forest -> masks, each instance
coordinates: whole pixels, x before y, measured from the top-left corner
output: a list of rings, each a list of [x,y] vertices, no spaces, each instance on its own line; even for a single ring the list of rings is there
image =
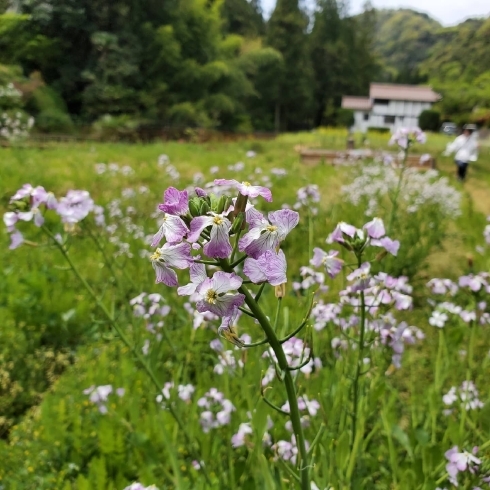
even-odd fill
[[[4,91],[9,87],[20,95],[12,107],[13,97],[0,97],[0,110],[22,112],[34,118],[36,131],[70,133],[86,126],[99,131],[112,128],[131,131],[139,127],[169,126],[239,131],[292,131],[323,126],[344,126],[350,117],[340,107],[341,95],[366,95],[371,81],[398,83],[429,84],[444,97],[435,107],[442,119],[459,123],[470,121],[485,125],[490,124],[490,52],[486,48],[490,39],[490,19],[470,19],[455,27],[445,28],[427,15],[410,10],[375,10],[368,1],[360,15],[351,16],[343,0],[318,0],[313,12],[303,11],[299,0],[279,0],[269,19],[265,19],[258,0],[118,0],[111,2],[96,0],[21,0],[12,4],[9,0],[0,0],[0,81]]]

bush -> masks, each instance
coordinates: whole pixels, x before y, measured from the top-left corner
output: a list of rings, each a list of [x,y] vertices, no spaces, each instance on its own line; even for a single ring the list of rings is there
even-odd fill
[[[370,127],[369,126],[368,131],[379,133],[382,134],[382,133],[386,133],[390,132],[390,128],[380,127]]]
[[[354,119],[354,113],[352,110],[348,109],[340,108],[337,113],[337,125],[349,128],[354,125],[355,120]]]
[[[70,133],[74,130],[73,122],[69,114],[59,111],[55,109],[49,109],[41,112],[38,116],[36,120],[36,127],[42,132],[55,132]]]
[[[94,122],[92,126],[96,136],[102,139],[116,140],[123,139],[134,139],[141,122],[130,115],[124,114],[117,116],[106,114]]]
[[[425,130],[432,131],[438,131],[440,126],[440,112],[433,110],[423,110],[419,117],[419,126],[422,130],[427,131]]]

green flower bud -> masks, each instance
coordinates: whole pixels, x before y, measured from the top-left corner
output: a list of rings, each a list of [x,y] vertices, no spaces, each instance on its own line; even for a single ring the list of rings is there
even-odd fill
[[[200,198],[194,197],[189,200],[189,210],[191,217],[195,217],[199,216],[200,206],[201,206],[201,202]]]
[[[244,224],[245,220],[245,214],[246,213],[242,212],[234,219],[232,226],[230,230],[230,235],[232,235],[238,233],[238,231],[242,229],[242,225]]]
[[[205,202],[201,202],[200,211],[199,210],[199,215],[206,215],[211,209],[211,208],[208,203],[204,201]]]

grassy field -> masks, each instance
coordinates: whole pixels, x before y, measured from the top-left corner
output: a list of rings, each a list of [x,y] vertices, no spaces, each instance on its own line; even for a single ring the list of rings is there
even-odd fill
[[[152,250],[147,241],[160,227],[155,209],[170,184],[181,189],[193,184],[201,186],[215,178],[245,180],[271,187],[274,202],[255,201],[262,213],[295,204],[299,187],[317,184],[321,202],[300,208],[300,222],[281,245],[288,262],[287,295],[278,303],[272,287],[266,287],[260,304],[277,325],[277,334],[283,338],[303,320],[312,290],[293,289],[292,282],[301,280],[300,268],[309,264],[314,247],[338,249],[347,264],[353,261],[346,249],[324,244],[327,237],[341,220],[359,227],[372,218],[365,216],[364,202],[356,207],[341,188],[359,176],[359,167],[302,166],[295,147],[345,148],[346,132],[325,129],[314,133],[286,134],[273,140],[199,144],[172,142],[143,145],[82,143],[34,148],[0,148],[1,209],[7,212],[10,198],[23,184],[41,185],[61,197],[70,189],[85,189],[105,211],[106,227],[97,227],[92,216],[67,232],[50,211],[46,215],[47,228],[63,235],[71,259],[99,299],[95,301],[44,234],[30,223],[19,224],[28,242],[18,249],[8,250],[9,236],[1,233],[0,282],[0,483],[5,489],[120,490],[136,481],[163,489],[288,489],[297,487],[297,461],[284,448],[292,442],[285,415],[269,407],[263,396],[281,408],[287,399],[278,378],[261,394],[261,379],[271,366],[263,345],[253,349],[237,349],[222,339],[221,352],[209,347],[218,338],[216,320],[193,327],[198,318],[173,289],[157,283],[148,256]],[[451,216],[444,212],[444,204],[422,206],[411,213],[402,202],[394,214],[388,197],[380,198],[377,213],[385,222],[401,243],[399,257],[373,261],[373,271],[408,275],[413,288],[413,308],[397,312],[390,306],[386,313],[417,327],[426,337],[406,346],[399,369],[392,365],[393,349],[373,336],[366,356],[369,367],[360,382],[363,402],[355,406],[352,397],[359,344],[349,338],[358,334],[355,324],[347,331],[334,321],[316,329],[314,316],[299,336],[312,349],[317,365],[295,377],[296,390],[306,399],[318,401],[318,408],[304,411],[305,436],[312,448],[309,475],[319,489],[422,489],[451,488],[444,453],[454,446],[470,451],[476,445],[481,463],[458,475],[460,488],[474,488],[490,471],[490,394],[485,374],[489,366],[488,326],[451,316],[443,329],[428,323],[435,306],[427,301],[452,301],[469,311],[487,312],[485,289],[436,298],[425,285],[433,276],[453,279],[471,272],[488,271],[488,254],[482,234],[490,211],[490,151],[483,143],[479,161],[470,167],[468,180],[463,185],[454,180],[452,159],[441,155],[448,141],[443,135],[428,135],[428,142],[414,151],[436,155],[440,172],[461,194],[461,215]],[[214,387],[235,406],[228,421],[206,433],[198,400]],[[457,402],[449,415],[442,396],[465,382],[475,382],[483,406],[473,409]],[[144,292],[161,294],[170,312],[147,318],[135,315],[130,300]],[[326,278],[327,292],[319,292],[314,301],[326,304],[338,303],[338,293],[348,285],[348,270],[335,279]],[[113,389],[102,413],[83,390],[110,383]],[[159,393],[142,367],[141,354],[163,388],[166,382],[175,384],[163,406],[154,400]],[[259,326],[243,314],[238,329],[256,341],[264,338]],[[388,149],[386,134],[369,134],[369,147]],[[189,399],[178,398],[177,385],[192,385],[195,391]],[[232,438],[250,422],[242,445],[232,444]],[[134,349],[126,347],[108,317],[118,324]],[[180,285],[188,283],[188,271],[178,272]],[[353,406],[358,413],[355,429],[361,436],[353,437]],[[340,339],[349,344],[345,351],[336,348]],[[153,321],[164,322],[153,334]],[[125,388],[122,397],[115,393],[116,388]]]

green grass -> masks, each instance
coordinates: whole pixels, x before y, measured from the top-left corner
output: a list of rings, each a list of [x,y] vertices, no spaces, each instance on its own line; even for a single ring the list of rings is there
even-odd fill
[[[270,433],[275,441],[290,437],[284,426],[287,419],[275,412],[261,400],[260,378],[269,363],[261,357],[265,347],[234,353],[245,368],[219,376],[213,370],[219,356],[208,345],[217,335],[215,323],[194,331],[191,316],[182,308],[183,300],[163,285],[155,285],[151,263],[138,255],[144,244],[126,231],[120,232],[134,256],[111,258],[115,248],[101,235],[106,257],[97,250],[87,223],[71,238],[70,255],[139,351],[151,338],[148,360],[161,383],[192,384],[197,388],[191,403],[173,400],[189,438],[195,441],[213,484],[206,484],[202,470],[193,469],[194,452],[169,412],[155,404],[156,391],[131,352],[125,347],[54,248],[45,246],[42,234],[28,223],[23,228],[32,245],[8,252],[8,235],[0,235],[0,319],[0,482],[6,489],[121,490],[134,480],[164,488],[191,489],[209,488],[270,489],[296,488],[293,477],[271,449],[261,447],[268,414],[275,421]],[[479,161],[470,168],[468,183],[455,185],[463,192],[463,216],[446,223],[442,244],[434,247],[413,280],[417,307],[399,318],[419,327],[426,335],[425,341],[406,350],[400,370],[390,368],[391,355],[387,349],[372,349],[372,370],[365,378],[364,435],[360,457],[349,483],[349,394],[355,350],[337,360],[330,343],[340,332],[332,325],[318,333],[309,327],[303,338],[309,338],[324,367],[309,375],[296,378],[299,391],[322,405],[305,434],[311,443],[322,426],[323,434],[313,453],[312,478],[320,488],[431,490],[444,485],[444,452],[453,445],[469,448],[489,441],[489,393],[484,372],[488,367],[488,331],[479,327],[475,344],[475,360],[469,371],[486,405],[482,410],[469,413],[461,425],[461,412],[444,417],[441,397],[452,386],[459,386],[467,375],[467,361],[457,353],[468,347],[468,326],[455,322],[440,332],[428,324],[427,291],[423,284],[434,275],[455,278],[468,270],[468,255],[472,254],[475,270],[487,269],[487,257],[476,254],[474,247],[483,243],[482,232],[490,207],[488,166],[490,159],[485,148]],[[361,211],[343,202],[340,187],[351,179],[355,169],[320,165],[316,167],[302,167],[295,146],[345,147],[346,132],[324,129],[314,133],[289,134],[270,141],[195,144],[173,142],[144,145],[96,144],[53,145],[46,148],[12,148],[0,150],[1,211],[6,211],[9,198],[24,182],[42,186],[60,196],[70,189],[88,189],[97,204],[103,205],[120,198],[122,208],[135,207],[132,219],[148,236],[156,232],[158,224],[151,216],[168,185],[188,186],[197,172],[203,173],[206,182],[215,177],[246,179],[260,168],[254,179],[270,174],[272,168],[286,168],[286,177],[271,176],[274,203],[260,202],[260,210],[276,210],[284,203],[293,205],[298,187],[317,183],[322,197],[311,243],[307,216],[302,213],[300,223],[284,243],[290,281],[297,277],[300,266],[308,264],[312,247],[325,247],[325,238],[339,220],[361,225],[367,220]],[[164,336],[158,341],[146,331],[144,321],[133,317],[129,300],[143,291],[163,294],[173,311],[165,320]],[[230,425],[204,434],[200,427],[197,399],[215,386],[236,406]],[[302,321],[308,298],[293,293],[290,284],[279,317],[279,334],[284,335]],[[108,415],[101,415],[81,391],[93,384],[126,388],[124,397],[111,396]],[[448,141],[443,135],[431,135],[421,151],[436,155],[442,174],[452,175],[452,160],[440,155]],[[229,441],[241,423],[250,421],[247,412],[252,413],[254,433],[245,447],[233,449]],[[99,162],[131,166],[132,175],[98,175],[93,168]],[[165,153],[181,175],[178,183],[172,181],[156,161]],[[240,333],[247,332],[256,340],[263,338],[259,327],[246,317],[240,321]],[[286,401],[279,381],[265,395],[280,407]],[[266,314],[273,317],[277,302],[271,289],[264,292],[263,303]],[[335,301],[344,280],[332,280],[324,301]],[[387,148],[387,135],[370,134],[370,146]],[[123,189],[147,186],[150,192],[123,199]],[[246,164],[241,172],[226,169],[240,160]],[[411,239],[400,215],[400,236]],[[252,160],[244,155],[251,148],[258,153]],[[187,283],[187,272],[179,273],[181,284]],[[221,169],[214,177],[209,171],[214,165]],[[488,448],[480,456],[489,457]]]

